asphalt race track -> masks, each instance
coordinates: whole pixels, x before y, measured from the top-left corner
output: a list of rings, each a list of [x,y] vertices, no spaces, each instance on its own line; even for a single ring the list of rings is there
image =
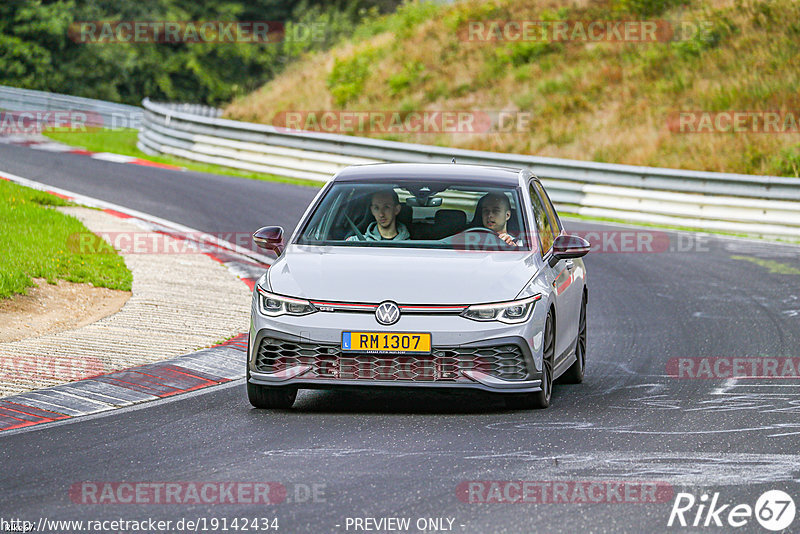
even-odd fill
[[[444,518],[453,532],[665,532],[676,494],[714,495],[730,508],[739,503],[753,506],[764,490],[781,489],[800,503],[800,390],[795,379],[683,379],[672,376],[677,358],[800,357],[800,248],[751,241],[670,233],[665,251],[633,253],[593,252],[587,258],[589,293],[587,378],[584,384],[556,386],[551,408],[541,411],[509,411],[493,397],[472,394],[446,395],[418,391],[365,393],[302,391],[292,411],[261,411],[250,408],[242,381],[156,403],[0,435],[0,517],[30,520],[164,520],[228,518],[278,518],[279,532],[356,532],[354,518],[410,517],[412,533],[419,518]],[[110,163],[76,155],[41,152],[18,146],[0,145],[0,171],[115,203],[208,232],[250,232],[265,224],[283,224],[289,232],[317,190],[282,184]],[[209,482],[278,482],[286,488],[286,499],[278,504],[87,504],[74,490],[84,482]],[[460,490],[470,481],[570,481],[614,484],[658,483],[667,492],[656,502],[621,502],[613,496],[587,502],[473,503]],[[744,527],[671,527],[673,531],[766,532],[752,516]],[[631,228],[567,221],[568,231],[626,232]],[[685,517],[693,522],[697,505]]]

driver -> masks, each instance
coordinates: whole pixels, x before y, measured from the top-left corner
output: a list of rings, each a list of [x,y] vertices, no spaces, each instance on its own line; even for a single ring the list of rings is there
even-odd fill
[[[397,216],[401,210],[401,205],[397,193],[392,189],[386,189],[373,194],[371,198],[370,210],[376,221],[369,225],[364,235],[367,240],[406,240],[410,239],[410,234],[405,225],[397,220]],[[358,236],[351,236],[346,241],[354,241],[359,239]]]
[[[505,194],[493,192],[485,195],[479,202],[482,206],[481,214],[483,226],[495,232],[499,238],[511,246],[522,246],[521,241],[509,234],[507,228],[507,222],[511,216],[511,211],[510,202]]]

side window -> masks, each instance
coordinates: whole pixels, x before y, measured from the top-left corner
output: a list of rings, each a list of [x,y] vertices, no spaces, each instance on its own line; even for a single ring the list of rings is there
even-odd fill
[[[319,208],[323,216],[319,218],[316,222],[309,226],[304,232],[307,238],[311,238],[317,240],[330,238],[329,233],[333,224],[335,216],[338,214],[343,198],[343,194],[337,194],[331,201],[325,202]]]
[[[535,223],[541,246],[541,255],[544,256],[552,248],[554,236],[550,220],[548,216],[543,202],[535,186],[535,182],[531,182],[530,189],[530,195]]]
[[[552,203],[542,185],[537,182],[533,182],[544,204],[545,209],[550,220],[553,233],[553,240],[561,233],[562,228],[558,217]]]

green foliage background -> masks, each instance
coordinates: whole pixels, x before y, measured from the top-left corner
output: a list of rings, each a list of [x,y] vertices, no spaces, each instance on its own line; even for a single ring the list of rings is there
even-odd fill
[[[400,0],[312,0],[292,1],[270,0],[103,0],[1,0],[0,5],[0,84],[81,96],[138,105],[143,97],[164,101],[199,102],[217,106],[254,90],[272,78],[294,59],[306,52],[330,47],[362,20],[393,10]],[[285,41],[280,43],[124,43],[86,44],[73,42],[68,35],[70,23],[84,21],[163,21],[286,21],[288,31],[293,23],[325,25],[324,40]]]

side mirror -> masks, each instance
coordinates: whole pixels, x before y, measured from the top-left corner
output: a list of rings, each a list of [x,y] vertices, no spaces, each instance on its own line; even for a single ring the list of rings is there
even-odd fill
[[[591,245],[588,241],[578,236],[566,234],[557,236],[553,244],[553,250],[550,262],[551,266],[561,259],[565,259],[583,257],[590,251]]]
[[[269,226],[267,227],[262,227],[253,234],[253,241],[258,247],[275,252],[279,257],[283,250],[283,228],[279,226]]]

